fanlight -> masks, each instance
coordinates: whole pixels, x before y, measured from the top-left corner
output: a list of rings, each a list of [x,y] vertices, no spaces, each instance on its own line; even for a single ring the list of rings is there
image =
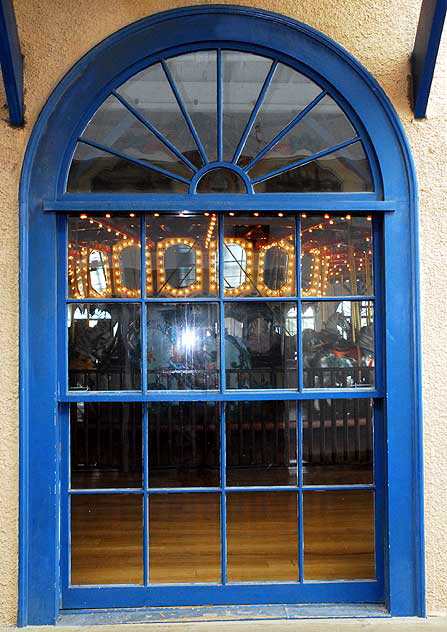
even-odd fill
[[[308,77],[278,60],[235,50],[202,50],[162,60],[141,71],[113,90],[93,116],[78,139],[68,176],[67,190],[71,192],[162,193],[215,193],[312,192],[364,192],[373,190],[370,168],[359,132],[331,95]]]

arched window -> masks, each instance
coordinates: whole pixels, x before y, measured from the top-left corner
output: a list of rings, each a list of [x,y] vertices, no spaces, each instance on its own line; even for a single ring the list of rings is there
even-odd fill
[[[22,181],[22,441],[25,462],[22,489],[22,601],[30,605],[26,623],[48,623],[67,609],[222,604],[309,603],[381,604],[395,614],[421,613],[419,478],[413,474],[418,452],[417,292],[413,173],[407,146],[389,102],[369,75],[339,47],[311,29],[280,16],[233,7],[198,7],[161,14],[126,28],[96,47],[60,84],[41,115],[28,149]]]

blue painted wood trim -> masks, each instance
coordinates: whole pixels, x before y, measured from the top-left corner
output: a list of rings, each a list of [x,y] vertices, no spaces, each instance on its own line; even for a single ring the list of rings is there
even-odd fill
[[[88,111],[93,111],[116,78],[138,64],[142,67],[150,57],[169,49],[170,55],[195,41],[227,42],[230,33],[233,46],[259,50],[274,48],[325,80],[363,128],[383,181],[383,203],[377,198],[361,198],[364,205],[369,199],[377,211],[394,209],[394,213],[384,213],[384,284],[387,291],[385,337],[388,365],[385,378],[386,400],[386,433],[388,482],[387,505],[387,603],[393,615],[424,615],[422,467],[417,240],[416,184],[411,154],[397,115],[376,81],[348,53],[320,33],[288,18],[256,9],[213,5],[170,11],[130,25],[101,43],[76,64],[51,95],[35,126],[25,156],[20,189],[20,212],[21,338],[20,361],[21,422],[20,431],[22,463],[20,482],[20,622],[31,624],[54,623],[59,611],[59,449],[61,420],[57,408],[57,374],[58,342],[56,334],[56,214],[43,212],[43,200],[58,200],[69,149]],[[147,210],[158,209],[158,204],[178,205],[178,201],[161,196],[148,201]],[[313,599],[335,598],[334,594],[313,585]],[[318,209],[318,198],[297,196],[297,206],[310,199],[311,209]],[[223,199],[222,206],[233,209],[237,198]],[[127,209],[129,198],[113,203]],[[355,197],[339,198],[343,208]],[[366,597],[361,586],[356,583],[356,595]],[[77,203],[88,202],[89,196],[79,197]]]
[[[10,121],[13,126],[22,126],[24,121],[23,80],[23,63],[16,21],[12,0],[0,0],[0,61],[7,100],[8,104]]]
[[[419,20],[412,57],[413,87],[413,107],[415,118],[420,119],[425,118],[441,38],[447,11],[447,0],[423,0]]]

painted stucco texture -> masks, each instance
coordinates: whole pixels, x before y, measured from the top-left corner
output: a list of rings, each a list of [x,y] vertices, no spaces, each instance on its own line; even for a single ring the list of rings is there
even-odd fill
[[[430,104],[429,119],[419,122],[414,121],[409,104],[410,76],[410,60],[421,0],[377,0],[371,3],[360,0],[272,0],[261,2],[242,2],[238,4],[264,8],[296,18],[327,34],[357,57],[376,78],[390,97],[404,125],[413,151],[419,178],[423,344],[423,379],[424,409],[427,599],[428,613],[447,612],[447,434],[446,390],[443,381],[447,373],[447,329],[446,325],[447,279],[444,253],[447,242],[447,132],[446,63],[441,64],[434,82],[435,93]],[[14,0],[25,66],[26,125],[22,130],[9,128],[4,93],[0,87],[0,353],[0,538],[0,625],[12,625],[16,622],[17,599],[18,532],[18,186],[25,147],[36,118],[52,90],[72,65],[94,45],[121,27],[147,15],[172,8],[204,3],[167,0],[63,0],[44,2],[37,0]]]

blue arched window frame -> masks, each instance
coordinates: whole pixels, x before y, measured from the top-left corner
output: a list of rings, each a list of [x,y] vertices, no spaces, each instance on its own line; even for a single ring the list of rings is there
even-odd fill
[[[65,284],[58,277],[57,237],[60,214],[68,211],[173,210],[222,210],[226,209],[371,212],[384,219],[381,243],[384,288],[383,313],[385,379],[382,390],[387,409],[383,421],[386,472],[388,476],[385,539],[383,546],[386,555],[385,602],[392,615],[424,615],[423,531],[418,282],[417,193],[411,153],[395,111],[376,81],[355,59],[331,40],[311,28],[283,16],[254,9],[211,5],[165,12],[130,25],[98,45],[75,65],[51,95],[35,126],[25,156],[20,191],[21,285],[20,400],[20,574],[19,619],[22,624],[53,623],[59,612],[60,599],[59,484],[59,452],[61,433],[58,415],[58,357],[62,344],[58,338],[56,305]],[[163,55],[219,46],[273,55],[300,69],[323,86],[329,88],[361,132],[374,174],[375,193],[309,194],[153,195],[65,194],[65,178],[76,138],[87,121],[113,87]]]

